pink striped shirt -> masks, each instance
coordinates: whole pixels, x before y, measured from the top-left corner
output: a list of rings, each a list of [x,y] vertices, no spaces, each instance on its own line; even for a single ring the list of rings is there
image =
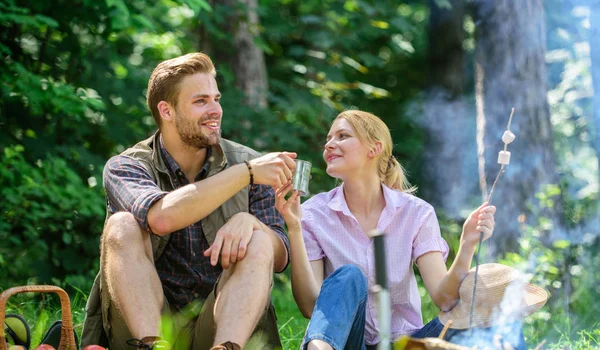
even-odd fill
[[[392,312],[391,336],[394,340],[403,335],[409,335],[423,327],[421,311],[421,300],[412,266],[413,262],[423,254],[433,251],[441,251],[445,261],[448,254],[448,245],[441,236],[437,218],[432,206],[417,197],[394,190],[382,185],[386,204],[376,228],[386,233],[386,257],[388,269],[388,285],[391,298]],[[304,238],[309,260],[324,260],[326,277],[345,264],[353,264],[361,268],[368,281],[369,293],[366,311],[365,342],[370,345],[377,344],[379,340],[379,322],[377,318],[377,298],[370,288],[375,284],[374,251],[374,244],[363,231],[360,225],[349,209],[345,200],[342,185],[328,192],[319,194],[306,201],[302,206],[303,217],[302,224]]]

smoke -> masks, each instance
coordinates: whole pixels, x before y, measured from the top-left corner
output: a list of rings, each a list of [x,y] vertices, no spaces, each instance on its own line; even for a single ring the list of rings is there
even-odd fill
[[[517,321],[515,322],[506,324],[502,324],[489,328],[477,328],[470,332],[468,331],[459,333],[451,338],[452,343],[459,345],[471,347],[475,347],[478,349],[487,349],[500,350],[521,348],[522,340],[522,322]]]
[[[425,131],[425,151],[422,156],[422,171],[423,175],[419,195],[437,208],[443,210],[449,217],[457,219],[466,217],[482,198],[478,190],[477,161],[475,131],[474,103],[464,98],[451,99],[447,92],[442,89],[430,91],[423,96],[422,104],[414,104],[408,108],[408,116]]]
[[[502,299],[496,306],[492,308],[490,317],[492,326],[486,327],[476,327],[472,329],[451,335],[450,341],[455,344],[472,347],[474,346],[480,349],[520,349],[525,345],[523,333],[523,325],[522,318],[526,316],[527,305],[526,298],[527,292],[526,290],[527,284],[522,278],[518,278],[518,273],[516,278],[506,286]],[[475,305],[481,305],[483,309],[489,307],[490,300],[483,301],[481,300]],[[486,302],[486,306],[481,304]]]

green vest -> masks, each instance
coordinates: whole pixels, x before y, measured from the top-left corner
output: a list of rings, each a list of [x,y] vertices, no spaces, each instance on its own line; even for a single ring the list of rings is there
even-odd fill
[[[159,139],[160,132],[156,132],[153,136],[124,151],[120,154],[137,159],[148,171],[161,190],[170,191],[174,190],[173,180],[161,155]],[[89,295],[86,307],[86,315],[82,332],[81,347],[93,344],[108,346],[104,332],[102,317],[100,271],[96,277]],[[241,212],[249,212],[249,200],[248,195],[250,185],[246,187],[225,202],[217,209],[201,221],[202,228],[209,244],[213,243],[217,232],[234,214]],[[211,146],[212,154],[208,177],[215,175],[229,167],[258,157],[259,153],[245,146],[228,140],[222,139],[219,145]],[[159,236],[151,233],[154,261],[158,260],[166,248],[170,235]],[[111,216],[108,210],[106,220]]]

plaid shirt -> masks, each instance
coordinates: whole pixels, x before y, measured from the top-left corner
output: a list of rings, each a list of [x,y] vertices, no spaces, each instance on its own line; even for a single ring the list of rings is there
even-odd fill
[[[163,287],[164,293],[170,305],[178,310],[184,307],[195,299],[205,299],[209,294],[222,270],[220,265],[214,266],[210,265],[210,257],[204,257],[203,252],[210,247],[202,229],[201,220],[190,226],[172,233],[165,250],[155,265]],[[158,187],[146,169],[136,160],[128,156],[119,155],[111,158],[107,163],[104,170],[104,185],[107,196],[107,210],[111,213],[127,211],[132,213],[143,229],[151,232],[148,222],[148,211],[153,204],[169,193]],[[249,211],[278,234],[285,244],[289,257],[289,242],[283,227],[283,219],[274,207],[275,200],[273,188],[265,185],[253,185],[249,192]],[[175,189],[190,184],[182,171],[160,141],[161,154],[170,171]],[[209,169],[211,156],[209,147],[205,163],[195,179],[196,182],[205,179]]]

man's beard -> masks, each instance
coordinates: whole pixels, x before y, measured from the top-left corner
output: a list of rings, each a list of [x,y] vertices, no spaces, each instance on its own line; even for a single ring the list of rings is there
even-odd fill
[[[216,131],[212,131],[208,134],[203,133],[201,123],[205,121],[200,121],[197,123],[186,118],[180,112],[176,112],[174,123],[177,131],[183,143],[190,147],[198,150],[218,144],[221,138],[220,134],[220,130]]]

